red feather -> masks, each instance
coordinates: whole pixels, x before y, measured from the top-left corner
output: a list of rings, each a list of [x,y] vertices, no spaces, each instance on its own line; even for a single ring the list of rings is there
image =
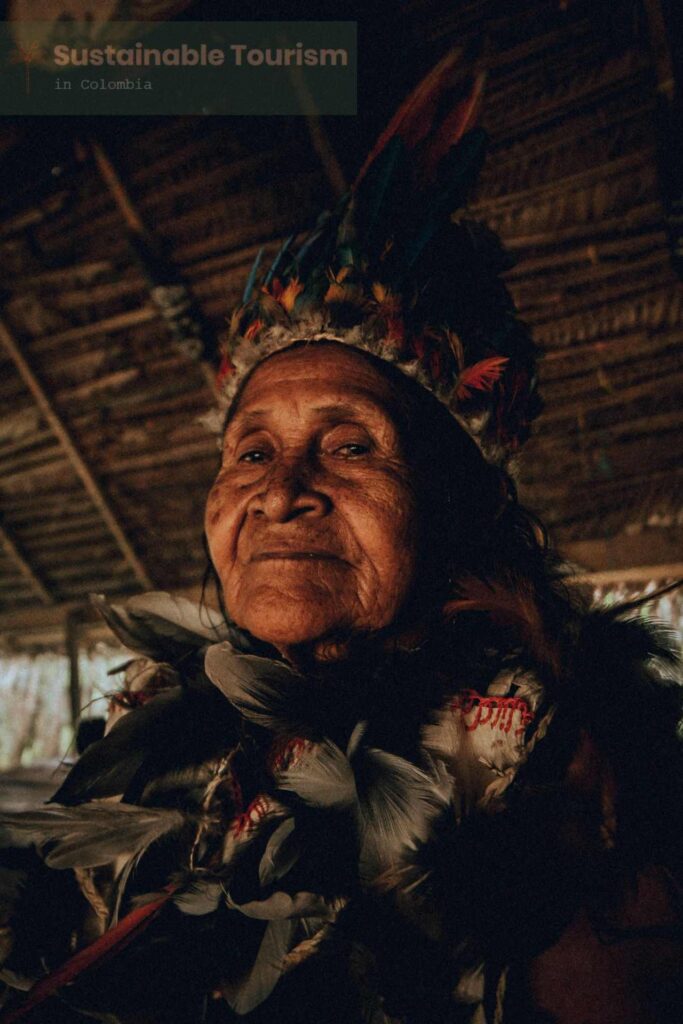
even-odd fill
[[[224,354],[222,357],[220,365],[216,375],[215,383],[217,388],[220,388],[223,384],[226,378],[234,372],[234,367],[228,355]]]
[[[451,84],[453,70],[460,58],[462,50],[454,48],[447,53],[420,82],[398,109],[385,129],[380,135],[364,163],[353,185],[356,189],[370,167],[394,136],[399,135],[409,148],[413,148],[426,138],[432,128],[440,97]]]
[[[29,992],[27,1000],[16,1009],[0,1017],[1,1024],[13,1024],[21,1019],[64,986],[72,982],[85,971],[100,964],[104,959],[119,952],[132,942],[152,921],[175,891],[177,886],[167,886],[163,894],[145,905],[135,908],[113,928],[106,932],[91,944],[80,951],[47,976],[39,980]]]
[[[423,180],[430,181],[434,179],[439,163],[448,152],[474,125],[479,113],[486,76],[486,72],[479,72],[475,77],[472,88],[467,96],[452,109],[439,126],[421,159]]]
[[[458,379],[456,390],[456,400],[465,400],[471,397],[471,390],[490,391],[502,375],[509,360],[508,357],[495,356],[480,361],[464,369]]]

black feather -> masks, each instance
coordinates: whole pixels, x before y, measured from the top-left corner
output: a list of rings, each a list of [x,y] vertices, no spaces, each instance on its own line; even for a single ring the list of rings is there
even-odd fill
[[[71,805],[97,798],[124,794],[127,800],[135,802],[147,783],[168,772],[175,772],[193,764],[199,765],[235,745],[239,735],[239,721],[236,712],[220,693],[207,685],[207,691],[177,687],[159,694],[141,707],[129,712],[116,723],[109,734],[86,750],[53,797],[52,802]]]

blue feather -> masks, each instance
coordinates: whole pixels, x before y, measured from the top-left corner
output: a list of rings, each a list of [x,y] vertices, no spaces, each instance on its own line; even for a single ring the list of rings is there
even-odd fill
[[[299,276],[306,279],[317,270],[323,270],[331,260],[337,233],[337,227],[348,204],[350,192],[342,196],[334,209],[323,211],[318,218],[312,231],[295,256]],[[315,261],[308,272],[301,264],[310,256]]]
[[[315,244],[324,234],[326,225],[318,229],[316,228],[296,254],[296,261],[298,266],[300,267],[303,260]]]
[[[268,286],[280,265],[287,251],[295,236],[294,234],[291,234],[285,241],[278,252],[271,266],[264,279],[264,286]]]
[[[246,283],[242,298],[242,303],[243,305],[249,302],[254,286],[256,278],[263,254],[263,247],[261,247],[256,256]]]
[[[355,266],[355,255],[354,250],[351,246],[347,245],[337,249],[336,256],[339,267],[350,266]]]

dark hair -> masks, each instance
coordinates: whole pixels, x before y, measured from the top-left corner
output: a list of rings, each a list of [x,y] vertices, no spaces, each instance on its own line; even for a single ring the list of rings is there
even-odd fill
[[[390,364],[366,353],[362,353],[391,384],[396,398],[397,421],[403,437],[406,457],[414,469],[419,515],[421,561],[416,600],[440,618],[441,609],[468,576],[522,588],[529,594],[552,630],[554,623],[566,620],[571,601],[561,581],[560,562],[549,545],[547,533],[541,521],[519,502],[514,482],[508,473],[487,461],[473,438],[433,394]]]

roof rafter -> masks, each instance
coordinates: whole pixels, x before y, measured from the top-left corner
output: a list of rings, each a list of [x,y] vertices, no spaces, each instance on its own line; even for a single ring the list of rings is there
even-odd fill
[[[8,354],[58,440],[71,464],[116,541],[126,561],[143,587],[150,588],[153,584],[144,565],[136,553],[119,520],[110,505],[103,491],[85,462],[78,448],[35,373],[21,351],[16,340],[5,323],[0,319],[0,339]]]
[[[0,521],[0,543],[6,554],[19,570],[30,582],[34,590],[40,597],[43,603],[47,605],[52,605],[54,600],[48,589],[30,564],[14,539],[4,525]]]

